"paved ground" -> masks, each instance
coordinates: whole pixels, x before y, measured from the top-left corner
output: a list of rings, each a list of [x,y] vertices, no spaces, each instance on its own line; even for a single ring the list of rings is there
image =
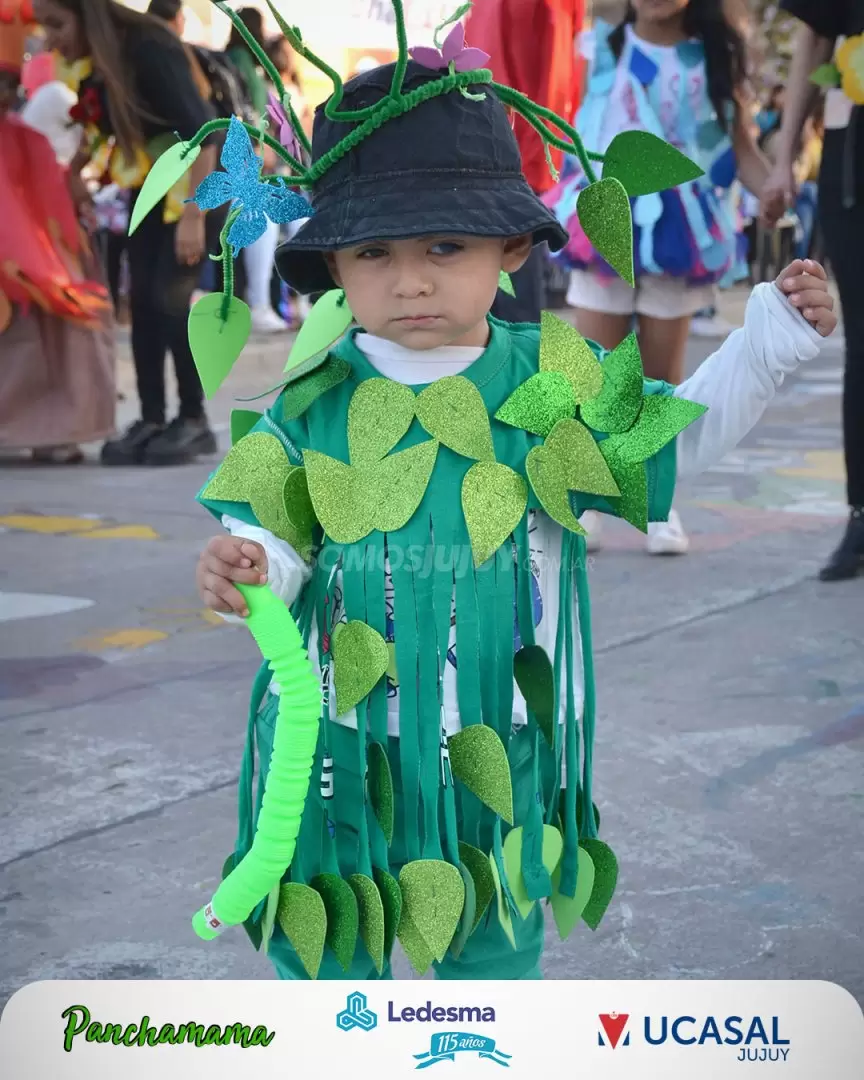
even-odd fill
[[[684,492],[679,505],[694,539],[694,554],[682,560],[650,560],[627,526],[610,529],[609,546],[592,564],[600,695],[597,784],[605,831],[624,864],[620,890],[602,929],[550,947],[545,968],[550,977],[822,978],[840,982],[864,1000],[864,946],[861,935],[864,709],[864,583],[823,587],[812,576],[837,536],[843,501],[839,423],[840,343],[830,342],[823,355],[786,388],[744,448]],[[0,629],[0,1000],[27,981],[46,978],[271,977],[268,963],[250,950],[241,931],[204,945],[192,933],[188,919],[214,888],[221,863],[234,842],[234,790],[255,648],[243,628],[229,628],[200,609],[193,583],[194,559],[214,526],[192,500],[209,464],[165,472],[7,467],[0,470],[0,603],[7,619]],[[251,394],[278,381],[283,345],[254,349],[212,410],[224,444],[232,394]],[[709,352],[711,343],[693,342],[691,364]]]

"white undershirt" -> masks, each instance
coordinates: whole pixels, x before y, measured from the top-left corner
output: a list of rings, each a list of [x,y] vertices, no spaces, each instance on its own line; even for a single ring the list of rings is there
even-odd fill
[[[391,380],[407,385],[423,385],[444,377],[461,374],[484,353],[485,348],[470,346],[446,346],[423,351],[413,350],[394,342],[361,332],[355,339],[355,343],[379,374]]]

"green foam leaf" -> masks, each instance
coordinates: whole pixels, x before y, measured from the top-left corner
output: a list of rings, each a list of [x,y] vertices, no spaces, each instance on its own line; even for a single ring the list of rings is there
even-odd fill
[[[600,392],[603,376],[600,363],[587,341],[571,324],[550,312],[542,311],[541,316],[541,329],[539,363],[541,373],[557,373],[565,376],[572,386],[577,404],[589,400]]]
[[[255,425],[261,418],[262,414],[254,410],[236,409],[232,409],[230,416],[230,433],[232,446],[237,443],[250,432]]]
[[[378,743],[370,743],[367,753],[369,796],[372,807],[386,839],[388,845],[392,844],[394,829],[394,789],[391,768],[385,747]]]
[[[509,296],[514,297],[516,296],[515,290],[510,275],[506,272],[502,270],[499,275],[498,288]]]
[[[349,876],[348,883],[355,894],[358,903],[360,936],[379,975],[383,971],[384,955],[385,925],[384,911],[381,896],[373,880],[367,876],[359,873]]]
[[[376,462],[363,467],[362,480],[366,508],[373,527],[383,532],[391,532],[401,528],[412,518],[423,499],[436,461],[439,444],[433,439],[415,445]]]
[[[482,724],[473,724],[448,737],[451,771],[458,780],[506,822],[513,825],[513,803],[511,775],[506,750],[498,735],[492,728]]]
[[[624,187],[628,196],[634,197],[666,190],[692,181],[705,174],[702,169],[673,146],[649,132],[641,131],[626,131],[615,136],[604,154],[603,178],[616,178]]]
[[[393,449],[408,430],[414,418],[415,395],[409,387],[385,378],[371,378],[360,383],[351,398],[348,413],[348,439],[350,460],[353,465],[379,461]]]
[[[617,885],[619,869],[617,858],[611,848],[601,840],[586,838],[580,842],[580,846],[588,852],[595,869],[594,883],[590,898],[581,917],[592,930],[596,930],[609,906]]]
[[[476,928],[495,894],[495,881],[492,873],[487,855],[479,849],[465,842],[459,842],[459,852],[461,861],[467,868],[474,882],[475,896],[475,910],[473,923],[471,930]]]
[[[628,431],[615,437],[616,454],[621,461],[628,464],[643,463],[658,452],[682,431],[707,411],[706,407],[687,400],[667,395],[656,394],[645,396],[637,420]]]
[[[336,289],[325,293],[313,306],[298,333],[283,371],[296,377],[309,371],[323,362],[329,350],[344,334],[353,321],[353,317],[342,290]]]
[[[390,957],[397,930],[400,923],[403,904],[402,893],[397,879],[388,872],[376,866],[373,870],[374,879],[381,897],[384,914],[384,957]]]
[[[480,461],[495,461],[495,455],[489,420],[485,404],[477,387],[466,376],[457,375],[443,377],[430,385],[419,394],[415,402],[416,414],[421,424],[428,433],[455,452],[463,456]]]
[[[281,886],[276,916],[279,924],[297,954],[310,978],[315,980],[319,970],[327,934],[327,916],[323,899],[316,890],[304,884],[290,883]]]
[[[628,430],[636,420],[643,403],[643,370],[640,351],[635,333],[631,333],[606,356],[602,364],[603,384],[599,396],[581,406],[581,418],[595,430],[606,433],[620,433]]]
[[[401,916],[397,931],[397,936],[408,960],[418,975],[423,976],[435,960],[428,945],[415,926],[403,905]]]
[[[428,946],[434,958],[441,962],[454,936],[464,905],[464,884],[458,868],[441,859],[423,859],[404,864],[399,875],[399,883],[402,893],[404,907],[410,920]]]
[[[351,365],[335,355],[329,355],[319,368],[285,386],[280,396],[278,405],[283,421],[295,419],[302,415],[317,398],[345,380],[351,372]]]
[[[522,854],[524,831],[521,826],[511,830],[504,839],[503,848],[503,858],[507,879],[514,902],[523,919],[529,915],[535,901],[528,896],[522,870]],[[543,825],[542,862],[547,871],[552,875],[559,864],[563,850],[563,838],[558,829],[551,825]]]
[[[359,928],[359,914],[358,903],[354,891],[348,883],[336,874],[322,873],[311,880],[310,884],[320,895],[324,904],[327,920],[326,943],[345,972],[350,969],[355,951]]]
[[[220,293],[212,293],[201,298],[190,310],[188,318],[188,335],[190,348],[206,397],[211,398],[219,388],[239,357],[248,339],[251,329],[251,313],[247,305],[237,297],[231,297],[223,313],[224,296]]]
[[[816,67],[809,76],[809,81],[818,86],[827,89],[831,89],[840,87],[842,83],[842,76],[838,67],[832,63],[826,63]]]
[[[500,925],[515,951],[516,947],[515,937],[512,924],[512,918],[508,903],[503,893],[497,865],[493,853],[488,857],[494,884],[497,903],[497,913]]]
[[[552,875],[553,891],[550,902],[560,938],[565,941],[578,923],[590,899],[593,890],[595,874],[593,862],[585,849],[580,847],[578,853],[578,866],[577,883],[574,897],[567,897],[560,892],[561,864]]]
[[[570,381],[560,372],[540,371],[517,387],[495,414],[495,419],[545,438],[560,419],[573,416],[576,408],[576,398]]]
[[[200,154],[200,146],[191,148],[183,141],[169,148],[153,163],[135,202],[131,215],[128,232],[130,236],[136,231],[141,222],[187,172]]]
[[[352,620],[342,625],[339,634],[332,639],[334,678],[337,715],[341,716],[348,712],[367,696],[385,672],[389,663],[389,655],[385,641],[377,631],[360,620]]]
[[[554,703],[555,699],[553,666],[543,646],[529,645],[521,648],[514,656],[514,674],[517,685],[524,698],[529,709],[534,715],[548,745],[554,748],[554,734],[555,726]]]
[[[456,958],[460,956],[476,924],[476,891],[473,877],[464,863],[459,863],[459,869],[465,891],[465,898],[462,913],[450,947],[451,954]]]
[[[316,516],[327,536],[339,544],[354,543],[366,536],[375,527],[372,520],[375,507],[371,505],[367,497],[367,490],[360,472],[355,468],[319,452],[306,449],[303,454],[309,492]]]
[[[562,477],[562,464],[555,456],[546,452],[541,445],[531,449],[526,458],[526,472],[532,488],[543,509],[549,517],[574,533],[584,535],[585,531],[573,513],[570,504],[568,489]]]
[[[524,479],[508,466],[494,462],[477,462],[468,470],[463,479],[461,494],[462,508],[471,543],[475,566],[480,566],[496,551],[512,532],[524,515],[527,504],[528,489]]]
[[[631,286],[635,284],[633,260],[633,232],[630,205],[627,192],[619,180],[613,177],[605,177],[583,189],[578,196],[577,205],[578,218],[587,237],[595,249],[618,274]]]

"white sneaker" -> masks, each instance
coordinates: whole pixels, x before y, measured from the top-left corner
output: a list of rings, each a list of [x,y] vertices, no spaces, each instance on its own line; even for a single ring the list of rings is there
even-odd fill
[[[270,307],[254,308],[251,313],[251,324],[253,333],[268,334],[287,331],[288,327],[287,323]]]
[[[599,512],[591,510],[586,510],[579,519],[579,522],[586,532],[586,549],[588,553],[599,551],[603,547],[602,526],[602,516]]]
[[[653,555],[679,555],[686,554],[689,550],[690,544],[688,536],[684,530],[678,514],[674,509],[670,511],[668,522],[655,522],[649,523],[646,544],[646,551]]]
[[[700,316],[695,316],[691,319],[690,334],[695,337],[712,338],[725,338],[737,327],[721,316],[715,315],[710,317]]]

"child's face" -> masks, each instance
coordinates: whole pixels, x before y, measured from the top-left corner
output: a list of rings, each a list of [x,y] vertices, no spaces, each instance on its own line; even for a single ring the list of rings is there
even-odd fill
[[[327,255],[333,279],[343,288],[355,319],[367,332],[412,349],[426,350],[449,345],[486,346],[489,337],[486,317],[494,301],[502,268],[510,274],[523,265],[531,249],[531,237],[497,238],[451,235],[387,241],[372,241]]]
[[[648,22],[664,22],[678,19],[687,7],[690,0],[631,0],[632,6],[638,18]]]

